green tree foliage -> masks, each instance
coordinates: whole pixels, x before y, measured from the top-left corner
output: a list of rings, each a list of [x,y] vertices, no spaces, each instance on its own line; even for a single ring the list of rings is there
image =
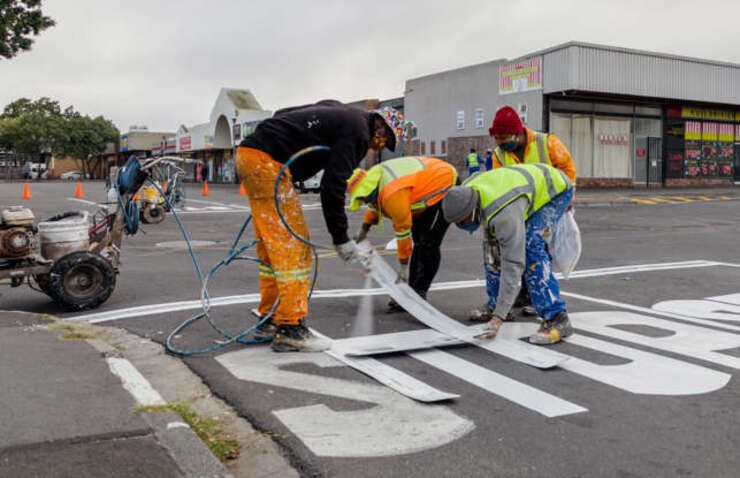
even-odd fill
[[[31,37],[50,27],[55,25],[54,19],[43,15],[41,8],[41,0],[0,0],[0,58],[10,59],[22,51],[30,50],[33,43]]]
[[[49,153],[59,157],[72,157],[79,160],[84,173],[91,170],[90,158],[103,153],[108,143],[117,141],[119,132],[113,123],[101,116],[93,118],[75,111],[72,105],[63,110],[58,102],[45,97],[34,101],[24,98],[15,101],[6,106],[0,116],[0,148],[18,153],[35,154]]]

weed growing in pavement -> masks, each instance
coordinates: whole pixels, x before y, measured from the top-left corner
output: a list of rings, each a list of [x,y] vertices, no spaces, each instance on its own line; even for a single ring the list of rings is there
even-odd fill
[[[165,405],[153,406],[142,406],[136,407],[136,412],[176,412],[190,427],[202,441],[206,444],[213,454],[222,462],[237,458],[240,452],[240,443],[223,429],[220,422],[214,418],[204,417],[198,414],[189,404],[182,402],[170,402]]]
[[[50,330],[61,330],[65,331],[61,336],[62,339],[75,340],[100,339],[103,337],[100,334],[93,332],[87,327],[79,324],[61,323],[57,322],[57,323],[50,324],[46,327]]]

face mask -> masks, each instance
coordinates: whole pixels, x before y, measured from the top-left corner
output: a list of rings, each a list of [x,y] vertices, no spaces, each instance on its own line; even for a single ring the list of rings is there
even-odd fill
[[[499,145],[499,147],[503,150],[508,152],[512,152],[516,150],[518,147],[518,143],[514,140],[512,140],[505,143]]]
[[[476,231],[479,226],[479,223],[473,220],[470,221],[465,223],[456,223],[457,227],[468,232],[472,234],[472,233]]]

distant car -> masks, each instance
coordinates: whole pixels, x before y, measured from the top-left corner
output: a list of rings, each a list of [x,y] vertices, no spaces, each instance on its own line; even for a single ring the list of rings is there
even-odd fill
[[[83,177],[83,173],[79,171],[70,171],[63,173],[60,175],[60,179],[67,180],[81,180]]]
[[[48,172],[45,163],[26,163],[22,169],[22,175],[24,179],[46,179],[48,176]]]
[[[322,178],[323,176],[323,169],[313,176],[303,181],[296,182],[296,186],[300,192],[319,192]]]

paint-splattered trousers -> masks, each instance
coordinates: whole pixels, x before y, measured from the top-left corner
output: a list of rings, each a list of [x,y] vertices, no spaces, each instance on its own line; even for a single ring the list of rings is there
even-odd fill
[[[526,221],[525,266],[524,279],[531,298],[532,304],[535,308],[539,317],[549,320],[566,309],[565,303],[560,297],[560,290],[558,282],[554,275],[550,256],[547,251],[545,237],[554,225],[563,215],[572,201],[574,189],[570,188],[552,199],[552,201],[541,208]],[[487,294],[489,299],[488,306],[491,310],[495,309],[499,291],[501,270],[485,265]]]
[[[266,264],[259,267],[260,301],[258,309],[261,315],[267,314],[279,299],[279,303],[272,316],[277,325],[294,325],[307,316],[308,309],[309,278],[311,262],[311,248],[297,239],[284,225],[278,214],[275,202],[274,191],[275,183],[282,165],[266,153],[256,149],[240,147],[237,149],[236,162],[237,172],[246,190],[253,219],[255,238],[259,241],[256,247],[258,258]],[[299,235],[308,240],[309,232],[302,211],[301,204],[293,186],[290,172],[286,170],[281,179],[278,191],[281,212],[292,229]]]

